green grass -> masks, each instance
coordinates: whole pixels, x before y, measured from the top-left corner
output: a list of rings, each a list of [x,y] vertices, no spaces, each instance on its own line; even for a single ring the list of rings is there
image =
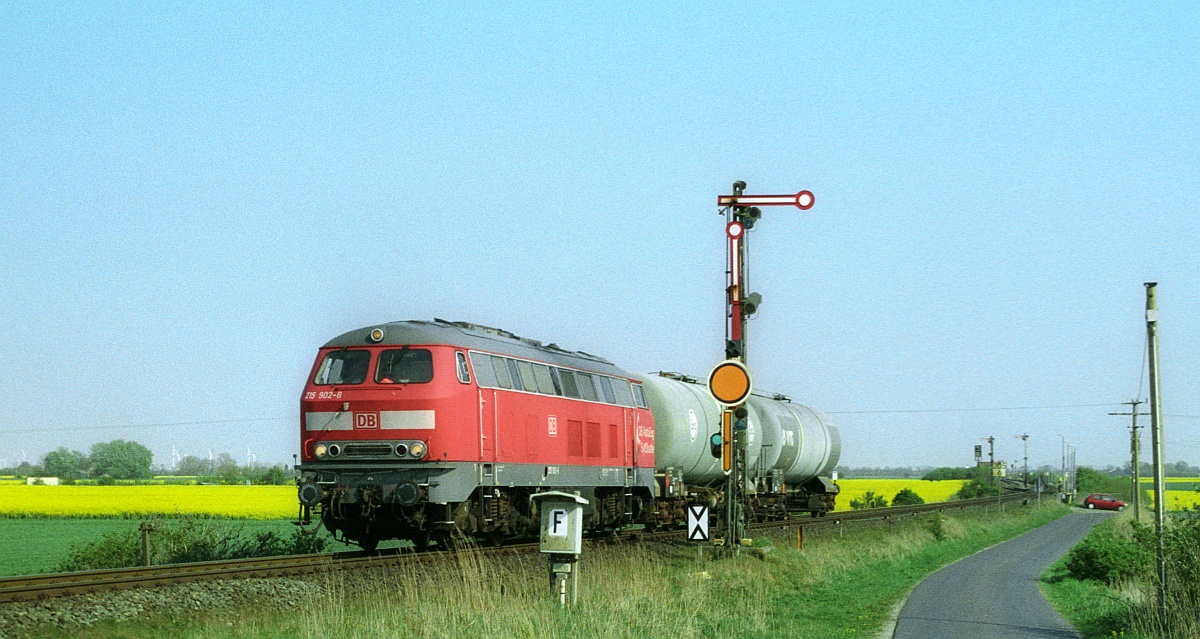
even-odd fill
[[[1089,638],[1120,636],[1138,638],[1150,636],[1130,631],[1129,607],[1117,598],[1112,590],[1101,582],[1090,580],[1079,580],[1071,577],[1065,566],[1065,560],[1060,560],[1047,569],[1041,577],[1039,587],[1047,601],[1082,634]]]
[[[93,541],[108,533],[139,528],[140,521],[135,519],[113,518],[0,518],[0,576],[35,574],[54,571],[59,561],[65,557],[72,544]],[[238,528],[248,535],[259,532],[272,531],[282,535],[290,535],[295,527],[290,520],[239,520],[228,520],[230,526]],[[357,550],[357,547],[334,542],[323,528],[319,534],[329,539],[328,549],[332,551]],[[380,545],[384,547],[397,544],[393,543]]]
[[[900,518],[885,526],[847,525],[807,531],[804,551],[795,550],[794,529],[774,534],[775,549],[758,558],[747,552],[735,559],[700,559],[695,546],[652,544],[588,547],[581,562],[580,604],[571,611],[559,610],[547,594],[545,558],[534,556],[494,558],[463,551],[454,562],[326,575],[325,591],[286,615],[260,607],[235,612],[239,624],[229,627],[230,612],[215,611],[210,617],[156,616],[134,624],[107,623],[80,630],[72,636],[101,638],[167,636],[195,639],[214,637],[313,639],[320,637],[556,637],[589,639],[663,637],[683,639],[709,637],[874,637],[909,590],[937,568],[1064,515],[1070,510],[1056,505],[1040,509],[1008,506],[1005,513],[973,511],[943,515],[944,541],[936,542],[931,531],[931,516]]]

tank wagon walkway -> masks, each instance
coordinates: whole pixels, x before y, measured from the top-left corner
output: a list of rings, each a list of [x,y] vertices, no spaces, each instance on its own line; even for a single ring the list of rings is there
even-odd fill
[[[1074,546],[1093,526],[1109,517],[1111,513],[1080,512],[1068,515],[1030,532],[942,568],[916,587],[901,610],[893,637],[897,639],[929,639],[970,637],[974,639],[1009,638],[1082,638],[1045,600],[1037,588],[1040,574]]]

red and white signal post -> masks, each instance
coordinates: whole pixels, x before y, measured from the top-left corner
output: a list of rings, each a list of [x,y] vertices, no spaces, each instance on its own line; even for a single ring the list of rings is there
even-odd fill
[[[794,206],[802,210],[809,210],[816,202],[813,194],[806,190],[786,195],[745,195],[745,182],[738,181],[733,184],[733,194],[717,196],[720,213],[725,215],[728,244],[725,359],[714,368],[709,377],[709,389],[713,396],[723,407],[720,451],[726,480],[725,545],[731,551],[739,546],[745,526],[744,489],[746,482],[744,446],[739,445],[740,433],[747,429],[748,411],[744,403],[752,392],[752,383],[746,363],[746,319],[757,312],[762,297],[756,293],[748,293],[746,263],[748,251],[747,234],[761,217],[760,206]]]

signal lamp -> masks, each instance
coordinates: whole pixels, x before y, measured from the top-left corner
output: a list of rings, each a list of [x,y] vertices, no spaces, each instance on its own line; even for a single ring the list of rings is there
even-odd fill
[[[737,430],[747,430],[747,424],[748,410],[743,406],[738,406],[733,412],[735,419],[734,425]]]
[[[404,456],[408,454],[409,450],[408,446],[402,443],[396,445],[395,450],[396,455],[400,456]]]
[[[734,340],[726,340],[726,359],[738,359],[741,355],[741,348],[739,342]]]
[[[754,315],[757,311],[763,299],[759,293],[752,293],[742,300],[742,311],[745,316]]]
[[[761,218],[762,211],[757,207],[750,207],[744,211],[741,218],[746,231],[752,229],[756,221]]]
[[[324,457],[327,452],[327,447],[324,445],[317,445],[314,450],[315,456],[320,457]]]
[[[723,441],[721,433],[713,433],[710,438],[710,452],[713,457],[718,459],[722,458],[722,451]]]
[[[425,446],[420,442],[412,444],[409,448],[409,453],[414,457],[420,458],[424,456],[426,452]]]

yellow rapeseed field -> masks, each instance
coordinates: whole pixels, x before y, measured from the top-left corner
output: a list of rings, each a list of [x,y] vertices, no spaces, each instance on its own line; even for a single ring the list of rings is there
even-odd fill
[[[1200,508],[1200,492],[1193,490],[1167,490],[1165,502],[1167,510],[1181,510],[1185,508]],[[1153,491],[1149,491],[1149,497],[1148,502],[1142,503],[1152,506],[1154,501],[1154,496]]]
[[[842,490],[837,498],[835,510],[849,510],[851,501],[870,491],[885,498],[889,506],[896,493],[905,488],[909,488],[918,494],[927,503],[946,501],[962,487],[964,480],[949,480],[929,481],[917,479],[839,479],[837,483]]]
[[[296,488],[290,485],[276,486],[198,486],[176,485],[114,486],[46,486],[0,485],[0,516],[109,517],[188,514],[253,519],[278,519],[296,517],[298,509]]]

